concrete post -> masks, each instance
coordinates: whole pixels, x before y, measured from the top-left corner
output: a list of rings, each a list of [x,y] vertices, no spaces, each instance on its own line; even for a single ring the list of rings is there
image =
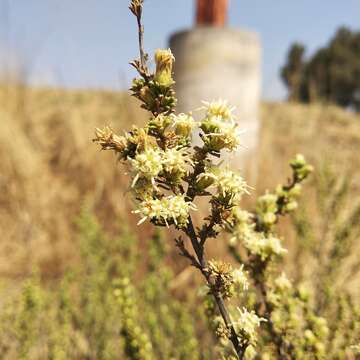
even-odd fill
[[[255,156],[258,142],[259,124],[258,110],[260,94],[261,70],[261,45],[257,34],[241,30],[208,26],[210,27],[198,27],[191,30],[177,33],[170,37],[170,46],[176,58],[174,72],[178,101],[178,112],[186,112],[199,108],[202,100],[209,101],[220,98],[228,100],[230,104],[236,106],[235,114],[238,119],[240,128],[247,131],[243,136],[243,144],[246,148],[240,148],[232,160],[233,165],[239,168],[246,169],[246,172],[251,174],[253,185],[255,180],[256,165]],[[195,112],[194,116],[200,119],[201,113]]]

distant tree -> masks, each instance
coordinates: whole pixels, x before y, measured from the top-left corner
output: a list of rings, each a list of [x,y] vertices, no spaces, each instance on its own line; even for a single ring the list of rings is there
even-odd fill
[[[321,48],[314,55],[305,65],[304,75],[302,79],[302,85],[300,97],[300,101],[310,102],[321,101],[327,101],[329,97],[330,89],[329,91],[330,85],[329,73],[330,63],[330,57],[329,52],[327,48]]]
[[[300,101],[300,90],[303,73],[304,67],[304,59],[305,47],[299,43],[295,43],[290,47],[287,57],[287,62],[281,70],[281,76],[283,80],[288,88],[289,92],[289,101]]]
[[[329,89],[329,100],[343,106],[356,106],[354,97],[356,92],[360,90],[360,32],[354,33],[345,28],[341,28],[337,33],[333,40],[330,42],[329,49],[331,62],[329,68],[329,76],[330,80]]]
[[[303,57],[304,53],[304,47],[296,43],[291,46],[287,57],[287,61],[281,71],[281,76],[289,92],[289,100],[305,102],[312,102],[317,101],[334,103],[344,107],[353,107],[355,110],[360,111],[360,32],[356,32],[342,26],[335,34],[327,46],[318,50],[312,57],[305,61]]]

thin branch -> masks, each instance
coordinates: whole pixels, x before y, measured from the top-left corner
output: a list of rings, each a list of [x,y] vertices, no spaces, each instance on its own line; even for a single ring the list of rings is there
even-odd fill
[[[137,15],[138,33],[138,40],[139,46],[140,60],[142,68],[145,69],[146,67],[146,54],[143,47],[143,42],[144,26],[143,26],[141,21],[142,19],[142,11],[140,11],[140,15],[138,17]]]
[[[262,301],[265,311],[264,317],[267,319],[266,324],[274,342],[279,359],[284,360],[295,360],[293,353],[294,350],[292,344],[290,344],[285,340],[284,336],[277,331],[272,320],[272,314],[273,310],[272,306],[268,301],[268,295],[264,279],[259,279],[258,276],[255,276],[255,286],[259,291],[261,295]],[[262,275],[265,269],[258,275]]]
[[[226,326],[231,332],[230,340],[232,343],[239,359],[244,360],[245,352],[248,346],[247,342],[240,343],[238,335],[231,320],[230,316],[221,293],[212,291],[212,295],[213,295],[220,313],[223,319]],[[208,271],[207,270],[207,263],[204,252],[204,247],[198,240],[191,217],[189,215],[189,222],[187,227],[186,232],[191,241],[194,250],[201,266],[200,270],[204,276],[210,288],[213,289],[213,285],[212,280]]]
[[[189,253],[185,246],[183,239],[180,237],[176,239],[175,238],[176,245],[179,249],[180,251],[180,255],[184,256],[185,258],[189,259],[192,265],[200,270],[201,270],[201,266],[194,256]]]
[[[142,23],[142,16],[143,0],[132,0],[129,7],[130,10],[134,15],[136,17],[138,29],[138,39],[139,53],[140,57],[139,60],[135,60],[130,63],[133,67],[134,66],[141,76],[145,79],[147,79],[149,75],[146,63],[148,57],[144,49],[143,41],[144,31],[144,27]]]

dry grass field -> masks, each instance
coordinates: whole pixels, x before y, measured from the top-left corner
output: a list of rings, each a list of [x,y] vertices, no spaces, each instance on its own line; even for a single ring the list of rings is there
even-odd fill
[[[29,273],[36,264],[43,274],[50,277],[59,275],[72,262],[77,261],[78,251],[74,222],[84,205],[93,210],[107,231],[116,231],[121,224],[134,225],[136,220],[130,213],[132,205],[126,194],[127,190],[122,168],[116,165],[112,154],[100,154],[98,147],[91,143],[94,127],[109,124],[119,132],[135,123],[144,123],[146,114],[138,109],[136,102],[125,93],[98,91],[68,91],[57,89],[32,89],[22,86],[1,86],[0,91],[0,227],[1,231],[0,254],[0,276],[15,278]],[[258,166],[260,174],[255,192],[260,193],[275,186],[289,175],[287,161],[297,152],[302,152],[317,169],[329,169],[336,179],[348,179],[348,198],[345,209],[350,209],[355,206],[360,193],[360,116],[331,106],[266,103],[261,106],[262,125]],[[309,182],[302,205],[311,219],[321,228],[318,210],[316,203],[318,174]],[[288,222],[283,224],[283,233],[289,244],[297,243],[293,228]],[[150,230],[145,225],[141,230],[143,234]],[[294,264],[290,255],[287,262]]]
[[[126,93],[89,90],[34,89],[16,85],[0,87],[0,291],[0,357],[6,359],[140,359],[130,356],[128,344],[154,350],[141,359],[219,359],[221,350],[209,329],[209,319],[204,315],[206,306],[198,292],[201,280],[173,246],[173,233],[164,237],[149,225],[136,226],[137,218],[131,212],[133,205],[128,192],[126,175],[112,154],[101,152],[91,141],[96,126],[110,125],[118,132],[146,121],[146,115]],[[302,152],[316,170],[304,186],[305,191],[296,214],[279,222],[279,233],[288,250],[284,262],[288,275],[300,289],[304,285],[313,294],[312,299],[329,324],[328,349],[329,358],[355,360],[356,356],[349,346],[358,343],[359,326],[358,319],[360,261],[358,257],[360,230],[360,116],[332,106],[267,103],[261,105],[262,126],[257,164],[258,170],[257,183],[253,182],[253,195],[243,198],[243,208],[253,208],[256,196],[286,181],[291,172],[287,161]],[[224,237],[207,242],[209,257],[231,259]],[[137,331],[126,330],[127,324],[138,324]]]

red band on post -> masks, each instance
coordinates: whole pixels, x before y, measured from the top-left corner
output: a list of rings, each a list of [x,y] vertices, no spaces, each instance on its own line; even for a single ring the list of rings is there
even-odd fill
[[[221,27],[225,25],[227,18],[228,0],[197,0],[197,5],[196,24],[199,26],[205,25],[212,26],[216,26]]]

